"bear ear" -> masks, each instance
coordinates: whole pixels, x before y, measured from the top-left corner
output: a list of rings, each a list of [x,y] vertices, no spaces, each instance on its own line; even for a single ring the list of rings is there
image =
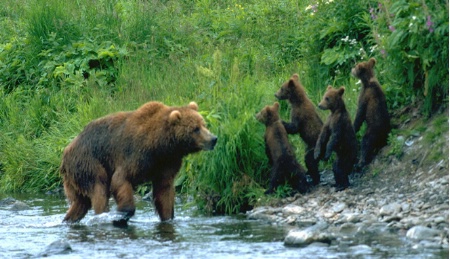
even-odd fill
[[[327,88],[327,90],[329,90],[333,88],[331,85],[328,85]]]
[[[374,67],[376,63],[376,59],[372,57],[372,58],[369,59],[369,63],[372,68]]]
[[[342,96],[343,95],[345,91],[345,87],[343,86],[341,86],[338,90],[339,95]]]
[[[188,106],[189,108],[194,110],[197,111],[198,111],[198,106],[196,102],[192,101],[193,102],[190,102]]]
[[[279,103],[278,102],[274,102],[273,106],[276,111],[280,110],[279,109]]]
[[[181,114],[178,110],[174,110],[170,113],[169,118],[169,122],[171,123],[175,123],[179,120],[181,119]]]
[[[299,78],[298,74],[293,74],[290,79],[289,82],[288,86],[292,88],[295,88],[296,86],[299,82]]]

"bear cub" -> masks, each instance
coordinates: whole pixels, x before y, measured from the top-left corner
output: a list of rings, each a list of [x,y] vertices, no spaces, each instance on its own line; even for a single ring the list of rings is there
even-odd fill
[[[371,58],[366,62],[360,62],[352,69],[351,74],[355,77],[361,80],[362,88],[358,100],[358,106],[353,126],[356,133],[360,130],[360,128],[364,121],[367,123],[367,128],[361,142],[361,153],[359,162],[357,166],[358,170],[363,169],[366,165],[370,164],[380,149],[386,145],[388,136],[391,129],[390,122],[390,118],[387,107],[386,99],[380,84],[374,74],[374,67],[377,61],[373,58]]]
[[[291,106],[291,111],[290,116],[291,122],[282,122],[288,134],[299,134],[302,139],[307,146],[305,152],[305,163],[308,170],[308,174],[311,176],[313,184],[316,185],[320,182],[320,176],[318,166],[320,161],[314,158],[314,149],[322,127],[323,123],[317,112],[315,106],[307,96],[304,88],[300,82],[298,74],[293,74],[289,80],[284,83],[274,96],[279,100],[288,100]]]
[[[303,193],[308,191],[308,185],[303,167],[297,161],[292,147],[289,142],[287,133],[280,119],[279,112],[279,103],[275,102],[272,106],[265,106],[260,112],[256,114],[256,119],[266,126],[265,135],[264,134],[266,152],[271,166],[271,179],[269,187],[265,194],[273,193],[278,186],[283,184],[287,181],[294,190]]]
[[[338,89],[328,86],[327,90],[322,100],[319,104],[319,108],[323,110],[330,110],[331,113],[323,127],[316,145],[314,155],[316,159],[321,159],[328,160],[334,150],[336,154],[336,159],[333,164],[333,171],[336,184],[336,191],[340,191],[346,189],[349,185],[348,175],[351,173],[357,158],[357,142],[349,114],[346,109],[344,101],[342,97],[345,91],[344,86]],[[326,147],[325,153],[323,157],[322,157],[324,147]]]
[[[128,112],[120,112],[108,115],[90,122],[78,136],[64,149],[60,171],[63,181],[65,193],[71,204],[63,220],[70,223],[80,221],[92,206],[96,214],[108,211],[108,200],[112,194],[117,204],[117,209],[122,218],[113,223],[121,225],[126,224],[129,218],[135,214],[134,190],[137,185],[151,181],[153,188],[153,199],[156,210],[162,221],[174,219],[174,203],[175,193],[174,180],[182,164],[183,156],[203,150],[212,150],[217,142],[217,137],[209,132],[195,102],[186,106],[176,107],[167,106],[159,102],[148,102],[136,110]]]

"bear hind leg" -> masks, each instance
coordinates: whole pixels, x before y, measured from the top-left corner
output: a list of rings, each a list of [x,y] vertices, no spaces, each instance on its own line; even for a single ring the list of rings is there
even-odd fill
[[[314,147],[312,148],[310,148],[305,155],[305,163],[308,170],[308,173],[312,179],[313,186],[314,185],[318,185],[320,182],[320,175],[318,167],[319,161],[319,159],[315,159],[314,156]]]
[[[340,191],[344,190],[350,186],[349,182],[348,173],[345,168],[346,168],[345,161],[343,161],[338,158],[333,164],[333,171],[336,184],[336,191]]]
[[[364,168],[366,166],[371,163],[375,156],[376,148],[375,149],[376,143],[376,139],[371,132],[366,132],[361,142],[361,155],[358,167],[360,169]]]
[[[88,211],[91,207],[91,201],[89,197],[80,195],[77,195],[71,202],[69,209],[66,214],[65,218],[64,216],[63,222],[73,223],[78,222],[86,215]]]
[[[109,190],[108,189],[104,184],[96,183],[94,187],[94,193],[91,200],[92,202],[92,206],[95,212],[95,214],[100,214],[108,211]]]
[[[111,185],[111,189],[115,200],[117,204],[117,210],[121,213],[123,213],[123,222],[127,221],[134,215],[135,211],[134,196],[133,198],[134,191],[131,183],[128,181],[121,178],[119,173],[115,173],[112,179]],[[121,223],[120,221],[115,223]]]

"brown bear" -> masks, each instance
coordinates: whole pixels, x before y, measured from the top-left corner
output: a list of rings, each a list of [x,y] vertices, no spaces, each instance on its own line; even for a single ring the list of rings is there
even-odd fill
[[[275,102],[272,106],[265,106],[260,112],[256,114],[256,119],[265,125],[266,129],[264,137],[265,141],[265,150],[271,166],[271,179],[269,187],[265,194],[273,193],[276,188],[287,181],[294,190],[304,194],[308,189],[308,184],[305,175],[305,171],[296,159],[293,149],[289,142],[287,133],[280,119],[279,112],[279,103]]]
[[[293,74],[291,78],[283,84],[275,95],[276,98],[280,100],[288,100],[291,106],[291,122],[282,122],[288,134],[294,134],[299,133],[300,136],[307,145],[305,152],[305,162],[308,172],[312,179],[313,184],[316,185],[320,182],[320,176],[318,166],[319,162],[320,161],[314,158],[314,149],[323,124],[321,119],[316,111],[316,107],[307,96],[305,90],[300,82],[297,74]]]
[[[364,121],[367,123],[367,128],[361,142],[361,151],[360,160],[357,167],[360,169],[371,163],[378,151],[387,144],[388,135],[391,129],[390,122],[390,118],[387,107],[386,99],[380,84],[374,74],[374,68],[376,61],[374,58],[370,58],[369,61],[359,63],[352,69],[351,74],[362,81],[362,88],[358,100],[358,106],[354,122],[354,129],[356,133],[360,130],[360,128]]]
[[[134,111],[114,113],[90,122],[78,136],[64,149],[60,171],[62,176],[65,193],[70,203],[70,207],[64,219],[65,222],[79,222],[92,206],[96,214],[108,211],[108,201],[111,193],[117,204],[117,209],[123,218],[113,223],[126,223],[135,212],[135,206],[133,197],[134,189],[139,184],[151,181],[153,186],[153,198],[157,213],[162,221],[174,219],[174,180],[181,166],[183,157],[189,154],[204,150],[212,150],[218,138],[209,132],[195,102],[183,107],[171,107],[159,102],[149,102]]]
[[[316,159],[322,159],[321,154],[325,153],[323,159],[328,161],[333,151],[336,153],[336,159],[333,164],[333,170],[336,183],[336,190],[339,191],[346,189],[349,185],[348,175],[352,172],[353,167],[357,159],[357,142],[356,137],[350,117],[349,113],[348,113],[342,96],[344,93],[344,86],[338,89],[334,89],[329,85],[322,100],[319,104],[319,108],[323,110],[330,110],[331,113],[323,127],[316,145],[314,155]],[[326,147],[325,152],[321,149]]]

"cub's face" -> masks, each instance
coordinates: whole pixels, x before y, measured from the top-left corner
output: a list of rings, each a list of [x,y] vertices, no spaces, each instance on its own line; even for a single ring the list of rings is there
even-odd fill
[[[255,116],[258,121],[266,125],[268,125],[275,121],[279,120],[278,109],[279,111],[279,104],[280,103],[276,102],[271,106],[266,106],[258,113]]]
[[[203,117],[197,112],[196,108],[189,106],[181,109],[172,111],[169,116],[169,120],[173,127],[175,132],[175,139],[184,147],[182,147],[190,152],[194,152],[202,150],[213,150],[217,142],[217,137],[208,130],[205,124]]]
[[[293,93],[295,89],[296,85],[299,81],[298,75],[296,74],[294,74],[289,80],[283,83],[279,90],[275,93],[275,97],[279,100],[285,100],[290,98],[290,97]]]
[[[356,65],[351,71],[351,74],[355,77],[361,79],[369,79],[375,76],[374,75],[373,69],[375,65],[376,61],[374,58],[372,58],[368,60],[370,61],[365,62],[361,62]]]
[[[324,95],[322,100],[318,105],[319,108],[323,110],[329,110],[327,109],[333,110],[337,107],[342,100],[342,96],[345,90],[344,87],[338,88],[340,89],[335,89],[331,86],[328,86],[325,95]]]

